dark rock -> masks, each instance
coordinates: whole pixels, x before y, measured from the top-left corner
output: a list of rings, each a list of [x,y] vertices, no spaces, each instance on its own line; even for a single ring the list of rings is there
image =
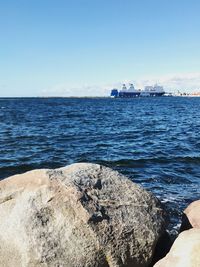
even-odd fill
[[[151,265],[148,267],[152,267],[157,262],[161,259],[165,257],[170,250],[173,243],[169,234],[166,230],[160,237],[156,245],[152,261]]]

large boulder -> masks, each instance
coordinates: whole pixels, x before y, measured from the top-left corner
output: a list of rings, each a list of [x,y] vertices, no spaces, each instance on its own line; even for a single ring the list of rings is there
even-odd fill
[[[97,267],[144,267],[150,264],[157,241],[163,233],[165,228],[165,220],[160,203],[153,195],[115,171],[99,165],[82,163],[83,164],[74,164],[67,167],[54,170],[37,170],[14,176],[0,182],[0,266],[9,267]]]
[[[182,218],[182,223],[180,228],[180,232],[187,230],[191,228],[196,228],[200,229],[200,200],[198,200],[193,202],[184,210]]]
[[[189,229],[191,230],[184,231],[181,233],[175,241],[170,251],[165,258],[164,258],[155,264],[154,267],[199,267],[200,265],[200,229]]]

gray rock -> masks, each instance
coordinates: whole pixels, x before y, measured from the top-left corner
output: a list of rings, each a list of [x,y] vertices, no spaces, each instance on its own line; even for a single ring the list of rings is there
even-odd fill
[[[14,176],[0,182],[0,266],[9,267],[15,266],[20,267],[101,267],[142,267],[150,264],[157,241],[165,229],[165,222],[164,213],[158,200],[150,193],[117,172],[103,166],[92,164],[81,163],[71,165],[67,167],[54,170],[37,170]]]

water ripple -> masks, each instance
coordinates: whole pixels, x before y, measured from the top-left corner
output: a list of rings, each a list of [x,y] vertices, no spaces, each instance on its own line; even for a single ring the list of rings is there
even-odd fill
[[[100,163],[115,169],[130,177],[134,181],[156,194],[166,206],[172,217],[171,224],[171,230],[176,228],[180,221],[181,211],[192,201],[199,198],[200,189],[200,142],[199,138],[200,126],[200,98],[175,98],[113,99],[14,99],[1,99],[0,104],[0,178],[4,178],[14,174],[20,173],[37,168],[54,168],[77,162],[89,162]]]

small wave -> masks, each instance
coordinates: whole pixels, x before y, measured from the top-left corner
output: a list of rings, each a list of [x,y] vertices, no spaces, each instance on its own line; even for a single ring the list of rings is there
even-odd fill
[[[123,159],[111,161],[99,161],[103,164],[115,167],[116,166],[129,167],[133,167],[142,165],[146,164],[167,163],[175,163],[177,164],[178,162],[185,163],[191,163],[196,164],[200,163],[200,156],[191,157],[189,156],[181,156],[183,157],[177,156],[173,156],[175,157],[151,157],[135,159]]]
[[[51,162],[47,163],[43,163],[27,164],[23,164],[14,166],[10,166],[2,167],[0,169],[0,180],[1,180],[13,175],[25,173],[25,172],[30,171],[36,169],[48,169],[62,167],[58,162]]]
[[[19,165],[11,166],[1,167],[0,170],[0,179],[3,179],[16,174],[20,174],[34,169],[40,166],[32,164],[27,164],[25,165]]]

